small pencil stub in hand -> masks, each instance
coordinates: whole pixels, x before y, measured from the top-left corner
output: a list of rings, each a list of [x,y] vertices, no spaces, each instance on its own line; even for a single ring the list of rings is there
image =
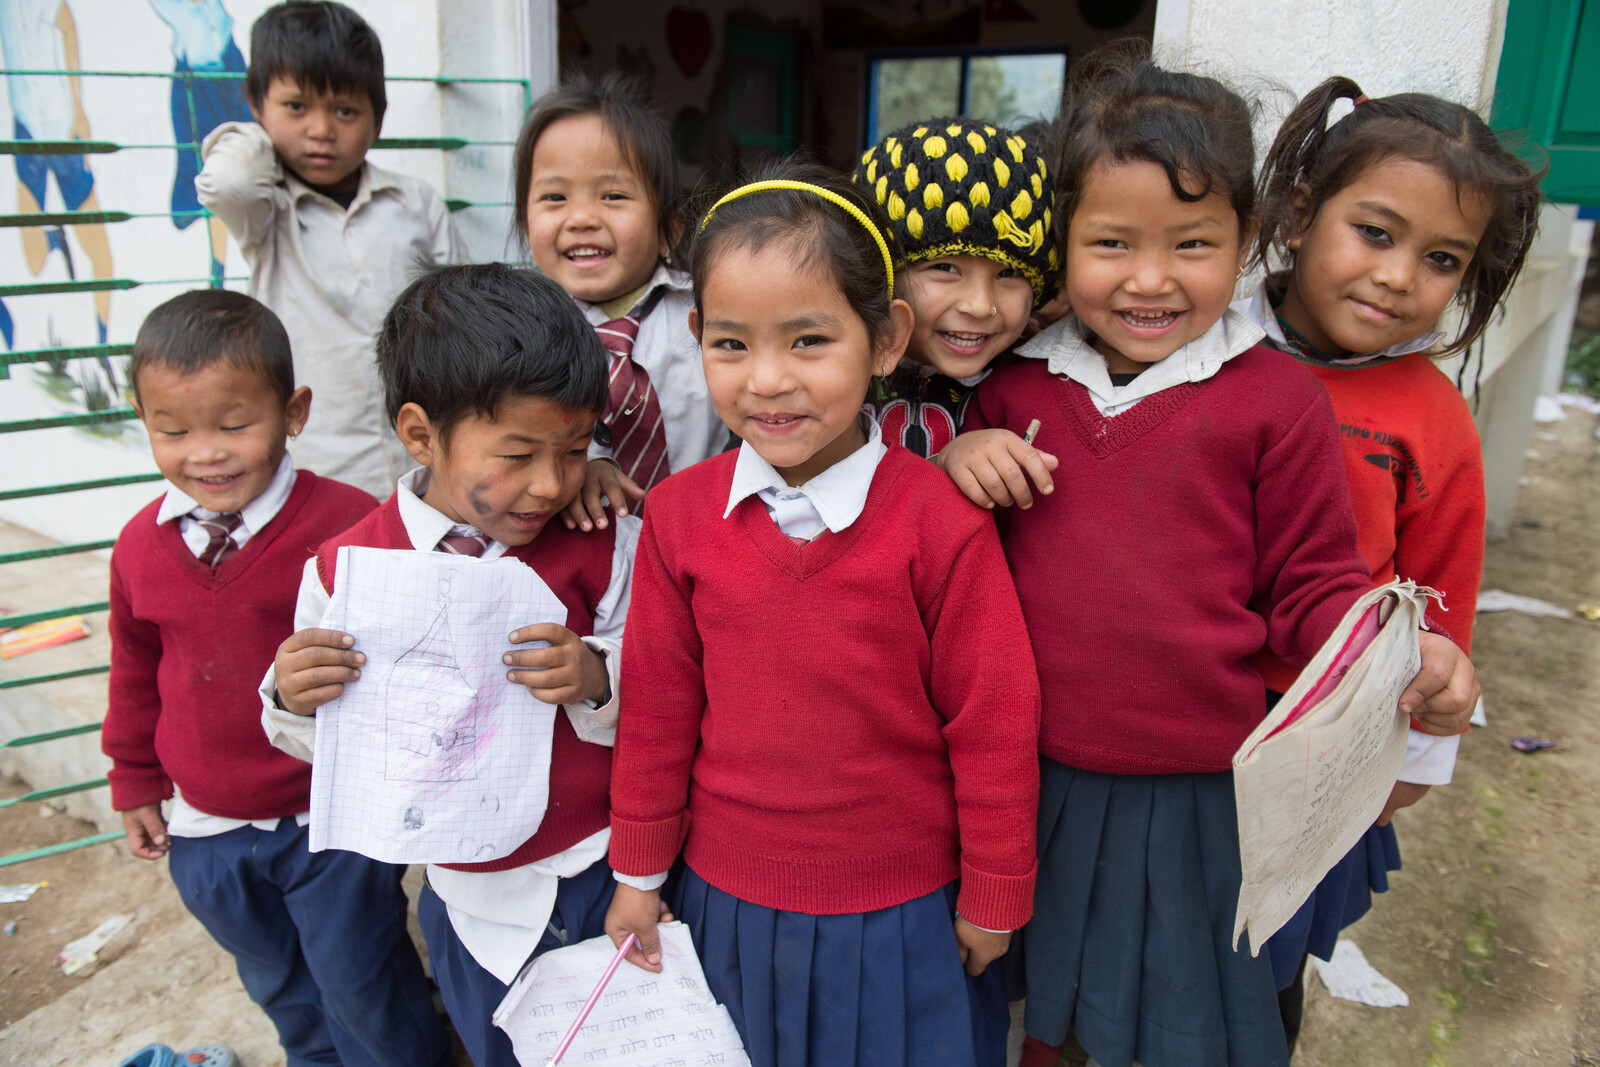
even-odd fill
[[[1023,437],[1025,443],[1032,444],[1041,426],[1040,420],[1036,418],[1031,421]]]

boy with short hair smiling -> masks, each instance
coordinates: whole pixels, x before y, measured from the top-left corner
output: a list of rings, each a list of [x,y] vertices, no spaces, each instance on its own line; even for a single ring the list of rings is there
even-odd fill
[[[184,293],[152,311],[136,338],[129,375],[158,467],[172,488],[129,521],[116,542],[111,565],[110,622],[112,657],[110,700],[102,734],[114,809],[122,811],[129,850],[143,859],[170,857],[170,871],[185,905],[236,960],[244,987],[275,1023],[290,1063],[437,1065],[449,1057],[418,957],[405,928],[406,901],[398,882],[404,869],[349,853],[308,851],[309,769],[272,748],[259,733],[257,673],[293,624],[293,572],[320,543],[371,512],[377,501],[358,489],[294,468],[285,443],[306,424],[312,391],[295,385],[288,336],[273,312],[247,296],[219,289]],[[161,801],[173,797],[170,823],[162,819]]]
[[[614,884],[607,862],[610,765],[617,718],[617,670],[639,519],[627,515],[589,534],[570,530],[557,518],[584,485],[589,442],[607,397],[607,359],[597,335],[562,289],[543,276],[501,264],[440,268],[420,278],[402,292],[376,341],[388,413],[419,469],[400,478],[398,489],[380,509],[322,546],[304,568],[293,636],[284,642],[261,687],[264,728],[275,745],[305,760],[312,759],[315,711],[361,677],[360,636],[317,628],[337,580],[337,549],[344,545],[515,558],[534,570],[568,610],[566,625],[527,625],[508,635],[511,646],[544,641],[549,647],[505,651],[508,683],[525,685],[538,701],[565,706],[555,717],[548,806],[537,833],[507,856],[486,863],[430,865],[418,912],[434,975],[462,1043],[478,1067],[516,1064],[509,1038],[492,1024],[492,1014],[528,958],[549,949],[601,935]],[[394,610],[402,612],[409,599],[397,589]]]
[[[461,256],[445,203],[427,183],[380,169],[365,160],[387,108],[381,44],[369,25],[343,4],[313,0],[291,0],[267,9],[252,27],[250,63],[244,87],[255,123],[224,123],[204,140],[205,164],[195,184],[200,201],[227,225],[250,267],[251,293],[276,311],[288,325],[302,375],[324,401],[321,417],[294,449],[298,462],[384,497],[411,463],[383,417],[382,396],[375,371],[371,339],[393,299],[419,268],[453,262]]]

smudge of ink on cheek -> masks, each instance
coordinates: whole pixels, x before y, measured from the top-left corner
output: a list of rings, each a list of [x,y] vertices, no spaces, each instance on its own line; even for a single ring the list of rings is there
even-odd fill
[[[489,488],[488,483],[480,482],[472,487],[469,491],[469,502],[476,513],[480,516],[487,516],[493,512],[493,506],[483,497]]]

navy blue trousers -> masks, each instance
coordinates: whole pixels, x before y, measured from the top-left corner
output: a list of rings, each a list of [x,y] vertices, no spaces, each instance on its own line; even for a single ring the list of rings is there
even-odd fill
[[[288,817],[271,833],[248,825],[211,838],[171,838],[170,871],[183,902],[214,938],[233,955],[245,990],[275,1023],[290,1067],[338,1063],[346,1067],[438,1067],[449,1064],[448,1038],[433,1009],[427,980],[406,928],[406,899],[399,883],[405,869],[344,851],[309,852],[307,830]]]
[[[430,887],[425,887],[418,901],[418,919],[429,951],[430,965],[456,1032],[476,1067],[518,1067],[510,1037],[492,1023],[492,1016],[510,988],[476,962],[461,942],[449,920],[446,905]],[[549,927],[529,958],[604,934],[604,922],[616,885],[610,866],[603,859],[573,878],[560,880]]]

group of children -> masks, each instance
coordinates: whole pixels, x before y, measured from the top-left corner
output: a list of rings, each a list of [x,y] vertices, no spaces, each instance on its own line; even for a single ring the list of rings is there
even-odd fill
[[[769,165],[691,216],[680,208],[668,128],[621,80],[569,84],[535,102],[514,151],[517,234],[538,269],[462,264],[436,193],[364,162],[384,108],[381,52],[372,30],[341,5],[297,0],[268,10],[254,28],[247,91],[258,125],[224,126],[209,139],[198,193],[240,239],[257,293],[189,292],[149,315],[129,371],[167,492],[124,529],[111,564],[113,664],[104,746],[134,855],[168,858],[184,902],[235,957],[246,989],[275,1022],[290,1063],[441,1064],[450,1050],[406,926],[400,867],[307,845],[316,710],[362,681],[361,635],[320,629],[342,545],[517,558],[567,607],[566,625],[527,625],[506,635],[506,681],[556,706],[548,808],[533,838],[489,863],[429,864],[418,910],[434,982],[473,1063],[516,1063],[491,1014],[528,960],[550,949],[608,933],[642,968],[660,970],[657,922],[687,922],[710,984],[757,1065],[1004,1064],[1008,997],[1026,996],[1024,1064],[1054,1064],[1071,1036],[1103,1067],[1286,1063],[1298,1025],[1297,985],[1307,951],[1323,955],[1399,863],[1389,816],[1446,780],[1478,689],[1467,654],[1482,546],[1483,490],[1477,440],[1462,398],[1428,360],[1477,340],[1519,271],[1536,225],[1537,181],[1468,108],[1412,93],[1370,101],[1345,78],[1324,82],[1291,113],[1256,178],[1249,107],[1221,83],[1114,50],[1078,61],[1060,114],[1042,136],[946,117],[901,128],[866,151],[852,177],[792,161]],[[1407,769],[1374,828],[1259,958],[1230,943],[1241,869],[1229,766],[1234,751],[1362,592],[1397,575],[1443,592],[1400,708],[1414,719]],[[1235,303],[1236,285],[1254,263],[1273,268],[1259,292]],[[1451,337],[1433,331],[1453,302],[1466,309]],[[1039,310],[1071,312],[1023,342]]]

